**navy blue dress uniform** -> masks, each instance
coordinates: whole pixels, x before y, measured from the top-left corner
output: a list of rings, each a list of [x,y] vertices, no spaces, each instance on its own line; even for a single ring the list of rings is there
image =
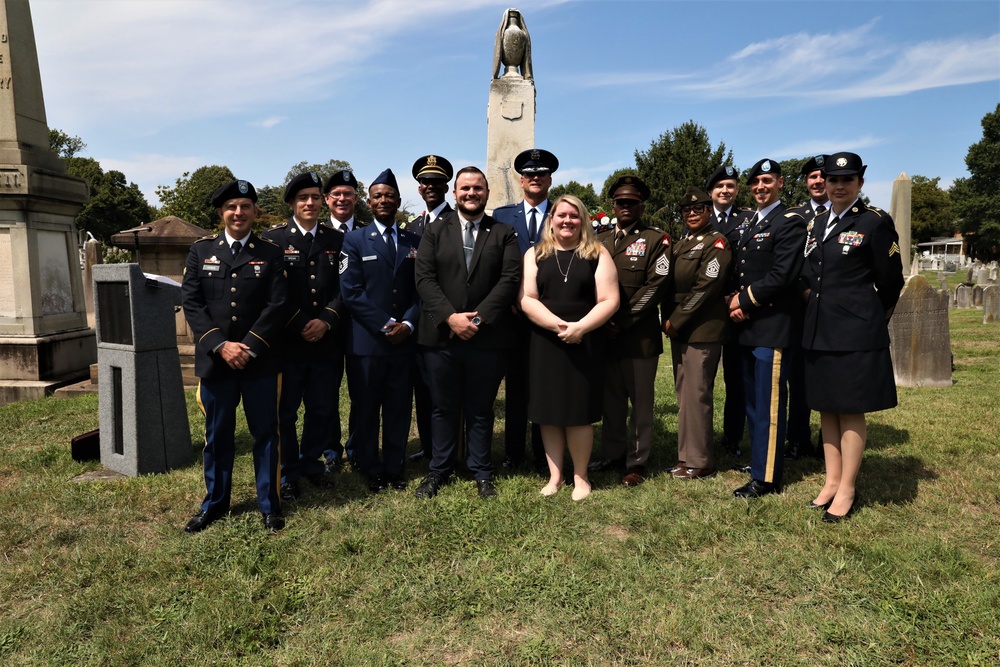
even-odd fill
[[[280,450],[277,410],[279,395],[279,341],[286,319],[286,282],[281,248],[251,232],[241,239],[239,249],[232,249],[225,234],[208,235],[192,244],[185,265],[182,287],[182,302],[186,319],[196,339],[195,371],[200,380],[197,396],[206,420],[204,459],[206,494],[199,513],[187,524],[186,531],[197,532],[229,511],[235,447],[236,410],[242,398],[248,426],[253,439],[253,455],[258,506],[268,529],[276,530],[282,527],[278,477]],[[241,180],[225,184],[212,195],[212,202],[219,210],[233,200],[257,200],[253,185]],[[227,342],[242,343],[249,352],[245,366],[233,368],[219,354]],[[241,221],[248,231],[255,214],[255,210]]]
[[[620,307],[607,326],[609,343],[606,356],[602,441],[604,460],[592,462],[591,468],[597,470],[625,466],[622,484],[633,487],[645,481],[647,463],[652,449],[654,386],[659,357],[663,350],[659,306],[663,300],[672,298],[671,259],[671,239],[664,231],[645,225],[640,215],[623,229],[619,200],[633,200],[639,205],[649,197],[649,187],[637,176],[622,176],[608,189],[614,199],[618,224],[614,229],[598,234],[598,240],[606,246],[617,269],[620,292]],[[629,402],[633,408],[629,417]]]
[[[531,323],[518,311],[515,320],[517,343],[510,350],[505,370],[505,466],[517,466],[523,461],[526,445],[528,427],[529,375],[529,349],[531,337]],[[499,207],[492,212],[493,218],[514,228],[521,257],[539,241],[552,203],[547,197],[534,206],[526,200],[516,203]],[[543,149],[532,148],[517,155],[513,163],[514,170],[523,177],[532,174],[552,174],[558,169],[559,163],[555,155]],[[533,456],[536,468],[546,476],[548,472],[539,425],[531,424],[530,435]]]
[[[737,339],[741,347],[748,426],[751,448],[751,482],[734,492],[737,497],[755,497],[780,491],[783,471],[783,455],[786,419],[788,362],[783,352],[801,335],[802,306],[795,286],[802,266],[806,223],[798,213],[788,211],[775,195],[771,204],[757,211],[742,233],[736,247],[734,268],[739,284],[738,305],[749,318],[737,325]],[[764,158],[748,171],[747,182],[753,184],[757,176],[770,174],[782,184],[780,163]],[[779,184],[775,194],[781,194]]]
[[[723,446],[737,456],[742,454],[741,444],[746,426],[746,406],[742,368],[742,358],[738,342],[733,338],[723,343],[722,354],[723,378],[725,390],[723,425]],[[712,229],[726,236],[731,253],[735,250],[742,233],[754,212],[735,207],[735,203],[724,212],[713,207],[711,221]],[[721,180],[739,180],[739,171],[731,165],[724,165],[715,170],[706,182],[706,191],[710,193]],[[728,276],[726,294],[734,294],[739,288],[735,274],[731,271]]]
[[[885,211],[867,205],[859,199],[830,224],[832,210],[816,217],[810,225],[804,249],[805,263],[802,273],[807,294],[802,343],[806,353],[806,388],[808,404],[817,411],[841,414],[860,414],[894,407],[897,402],[887,323],[904,284],[902,262],[893,220]],[[851,152],[831,155],[824,170],[827,174],[864,174],[861,158]]]
[[[340,329],[344,307],[340,293],[339,270],[340,254],[344,236],[326,223],[315,222],[312,230],[303,230],[294,217],[288,221],[274,226],[261,235],[281,247],[288,281],[288,317],[282,336],[282,392],[279,407],[279,427],[282,445],[282,465],[281,478],[283,499],[289,499],[298,495],[298,481],[303,477],[319,485],[330,485],[330,480],[325,475],[324,453],[340,443],[341,429],[339,402],[340,379],[343,374],[343,344]],[[303,189],[315,188],[319,192],[322,180],[313,172],[306,172],[293,178],[286,186],[284,198],[288,203]],[[319,340],[305,340],[303,330],[312,320],[320,320],[328,328]],[[297,433],[298,408],[304,404],[301,442]]]
[[[347,371],[356,381],[357,421],[353,441],[361,472],[368,478],[370,491],[377,492],[390,485],[398,489],[405,488],[404,473],[405,451],[411,423],[415,338],[409,335],[395,345],[390,339],[388,332],[393,323],[409,323],[411,332],[419,323],[420,307],[415,285],[415,264],[419,239],[416,234],[395,228],[393,210],[387,227],[378,218],[367,227],[350,232],[344,239],[340,279],[342,296],[352,317],[347,334]],[[394,189],[398,209],[398,187],[393,173],[387,168],[368,187],[374,198],[376,186],[385,185]],[[378,447],[380,420],[382,433],[382,457]]]

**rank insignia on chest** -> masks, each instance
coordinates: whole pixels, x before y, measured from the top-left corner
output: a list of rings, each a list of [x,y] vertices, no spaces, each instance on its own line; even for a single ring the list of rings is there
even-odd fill
[[[626,249],[626,256],[633,257],[643,257],[646,253],[646,240],[640,238],[629,245]]]
[[[847,232],[841,233],[838,237],[838,243],[843,245],[856,247],[861,245],[865,236],[863,233],[851,231],[853,232]]]
[[[408,251],[406,257],[408,259],[416,259],[417,257],[417,248],[415,247],[411,247]]]

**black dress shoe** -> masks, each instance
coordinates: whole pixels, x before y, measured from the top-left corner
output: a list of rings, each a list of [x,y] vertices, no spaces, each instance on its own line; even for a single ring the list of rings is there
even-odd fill
[[[721,443],[722,447],[730,454],[735,457],[739,457],[742,456],[742,452],[739,441],[735,441],[728,439],[723,439]]]
[[[409,454],[408,460],[414,462],[419,461],[425,458],[429,458],[422,449],[421,449],[410,455]]]
[[[308,475],[305,478],[313,485],[319,487],[326,488],[334,486],[335,483],[332,477],[328,476],[325,472],[320,474]]]
[[[271,513],[267,514],[262,514],[263,527],[270,532],[277,532],[284,528],[285,524],[285,520],[280,513]]]
[[[368,488],[371,493],[378,493],[388,488],[388,482],[384,478],[380,477],[376,477],[369,480]]]
[[[389,488],[398,491],[404,491],[407,487],[407,483],[406,479],[400,476],[394,476],[388,478],[387,483]]]
[[[809,502],[808,507],[815,510],[827,510],[830,506],[832,504],[832,500],[824,504],[816,504],[812,501]]]
[[[476,483],[479,497],[482,499],[486,499],[498,496],[497,490],[492,479],[485,479],[483,480],[477,480]]]
[[[752,478],[750,482],[734,491],[734,497],[741,498],[757,498],[771,494],[780,493],[780,487],[776,484],[759,481]]]
[[[796,460],[803,456],[807,448],[801,445],[797,442],[788,442],[785,447],[784,454],[785,460]]]
[[[444,479],[438,475],[434,474],[428,474],[418,486],[415,493],[417,498],[426,499],[432,498],[437,495],[441,487],[444,483]]]
[[[857,495],[849,509],[844,515],[839,515],[833,514],[828,511],[825,511],[822,517],[822,522],[832,524],[841,522],[848,518],[853,512],[858,503]]]
[[[292,500],[296,499],[300,496],[301,492],[300,486],[298,482],[285,482],[280,485],[280,496],[282,500]]]
[[[611,470],[623,470],[625,466],[625,457],[612,459],[603,459],[592,461],[588,464],[588,472],[599,472]]]
[[[502,467],[506,469],[512,469],[519,468],[521,464],[521,461],[513,458],[513,457],[508,456],[504,458],[502,463]]]
[[[221,518],[221,514],[215,513],[209,513],[203,510],[199,510],[186,525],[184,529],[186,533],[194,533],[202,531],[215,521]]]
[[[326,462],[325,467],[325,472],[328,474],[334,474],[340,472],[342,464],[341,460],[337,457]]]

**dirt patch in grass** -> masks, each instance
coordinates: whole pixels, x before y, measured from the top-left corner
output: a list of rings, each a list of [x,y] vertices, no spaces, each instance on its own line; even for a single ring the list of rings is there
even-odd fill
[[[623,526],[616,524],[608,525],[604,530],[605,534],[619,541],[626,541],[630,536],[629,531]]]

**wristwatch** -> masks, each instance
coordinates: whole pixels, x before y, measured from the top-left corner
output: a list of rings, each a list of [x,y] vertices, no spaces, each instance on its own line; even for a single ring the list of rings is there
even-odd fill
[[[475,316],[471,319],[471,323],[476,326],[478,326],[482,324],[482,319],[479,315]]]

